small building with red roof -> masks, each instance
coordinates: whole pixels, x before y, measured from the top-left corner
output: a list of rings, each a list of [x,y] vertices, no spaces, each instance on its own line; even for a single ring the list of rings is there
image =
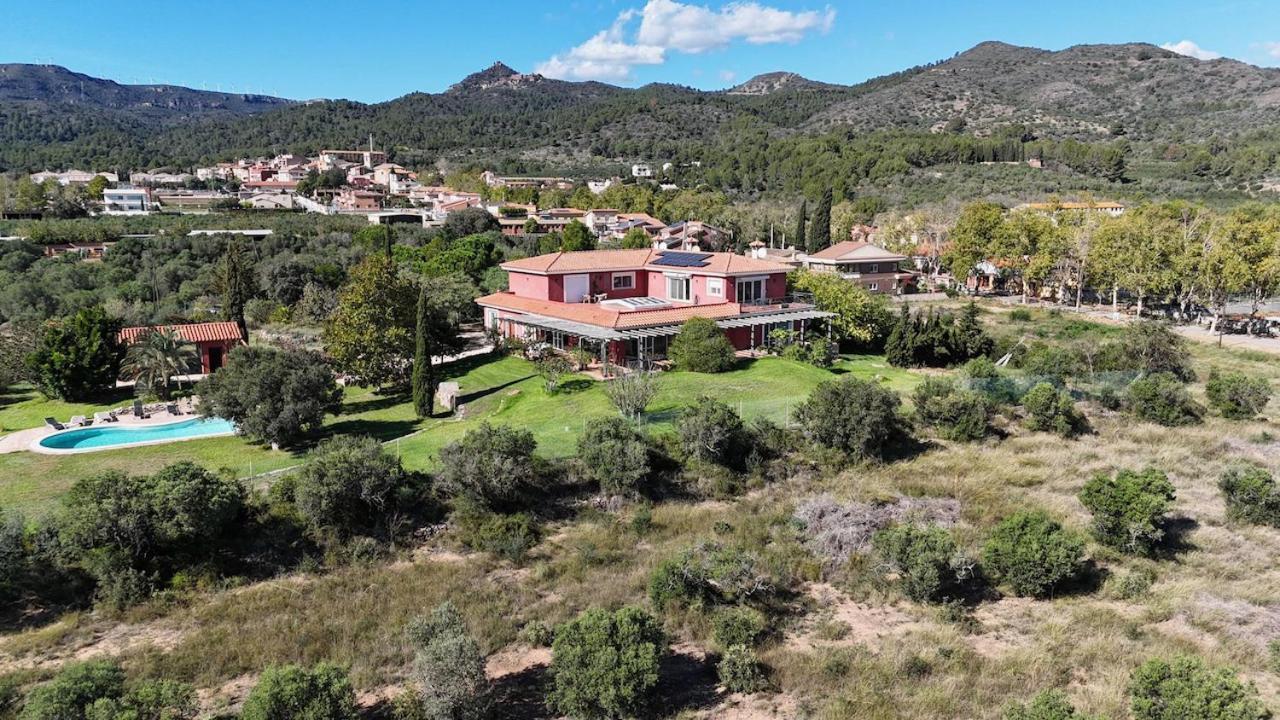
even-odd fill
[[[665,358],[668,340],[693,316],[714,319],[737,350],[747,350],[765,346],[771,329],[804,330],[812,321],[831,316],[812,305],[787,296],[786,276],[791,266],[731,253],[681,252],[655,249],[559,252],[510,261],[500,266],[508,272],[508,290],[479,298],[486,326],[495,329],[500,335],[547,343],[559,350],[581,344],[591,347],[601,357],[619,365]]]
[[[148,333],[160,329],[174,329],[180,338],[196,347],[200,358],[200,373],[209,374],[223,366],[230,350],[243,342],[238,324],[234,322],[207,322],[203,323],[128,327],[122,329],[119,334],[119,341],[126,346],[137,342]]]

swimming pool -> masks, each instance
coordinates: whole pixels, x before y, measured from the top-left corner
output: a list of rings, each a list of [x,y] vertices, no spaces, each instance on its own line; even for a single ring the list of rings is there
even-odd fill
[[[220,418],[195,418],[171,423],[146,426],[101,425],[59,432],[42,438],[38,443],[38,449],[50,452],[69,452],[98,450],[132,445],[149,444],[233,434],[236,428],[231,422]]]

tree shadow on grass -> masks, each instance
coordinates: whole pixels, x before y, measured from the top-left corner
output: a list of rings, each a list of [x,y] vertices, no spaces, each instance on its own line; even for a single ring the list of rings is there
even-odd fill
[[[519,672],[506,675],[496,679],[492,684],[493,710],[490,717],[496,720],[550,720],[559,716],[547,708],[545,699],[551,687],[551,680],[548,665],[536,665]]]
[[[382,442],[405,436],[415,430],[418,424],[416,420],[409,419],[403,420],[378,420],[354,418],[347,420],[340,420],[324,427],[324,431],[318,439],[322,439],[339,435],[369,436]]]
[[[520,377],[491,387],[478,390],[459,396],[458,401],[459,406],[466,405],[532,378],[536,376],[531,374],[526,376]]]
[[[692,655],[680,653],[669,653],[663,660],[659,669],[659,682],[652,717],[673,717],[683,712],[709,709],[716,705],[722,698],[715,669],[709,658],[698,658]]]
[[[403,393],[396,393],[391,395],[379,396],[369,399],[346,403],[342,406],[342,415],[357,415],[387,409],[410,401],[412,397]]]
[[[1158,559],[1175,560],[1180,556],[1198,548],[1190,539],[1190,534],[1199,527],[1198,521],[1193,518],[1182,515],[1166,517],[1161,526],[1165,534],[1162,541],[1152,555]]]

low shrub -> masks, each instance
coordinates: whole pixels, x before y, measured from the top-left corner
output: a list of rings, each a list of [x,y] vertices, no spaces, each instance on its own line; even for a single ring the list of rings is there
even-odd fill
[[[916,414],[922,424],[934,428],[940,437],[954,441],[969,441],[978,440],[988,435],[991,408],[987,399],[977,393],[958,389],[951,379],[930,377],[914,389],[913,398]]]
[[[1205,390],[1210,407],[1224,418],[1242,420],[1254,418],[1261,413],[1271,399],[1272,392],[1269,382],[1263,378],[1253,378],[1237,373],[1219,374],[1216,370],[1211,372],[1206,384]]]
[[[561,381],[565,376],[573,371],[573,364],[570,359],[555,351],[549,351],[536,361],[535,365],[538,373],[544,383],[544,389],[549,394],[555,394],[559,389]]]
[[[1061,691],[1049,690],[1038,694],[1029,703],[1014,705],[1005,710],[1002,720],[1088,720],[1085,716],[1078,713]]]
[[[701,461],[724,465],[736,464],[742,459],[747,443],[746,430],[740,417],[734,409],[722,402],[703,395],[693,404],[682,409],[676,423],[678,435],[682,449],[686,456]]]
[[[717,605],[730,605],[771,596],[776,586],[770,577],[758,569],[756,558],[743,550],[706,542],[694,546],[663,562],[651,572],[648,589],[650,598],[656,608],[662,610],[672,604],[701,608]]]
[[[611,494],[634,495],[641,491],[650,471],[649,449],[643,435],[628,421],[618,416],[594,421],[584,430],[578,441],[578,457],[587,479],[598,484],[602,493]]]
[[[1167,373],[1182,382],[1193,382],[1196,377],[1186,339],[1179,335],[1165,322],[1142,320],[1126,326],[1120,342],[1119,366],[1110,369],[1135,370],[1146,374]]]
[[[822,383],[794,410],[794,418],[807,439],[819,445],[839,451],[852,458],[875,460],[882,459],[894,443],[906,437],[907,433],[899,415],[900,400],[897,394],[871,382],[853,378],[846,378]]]
[[[413,673],[421,694],[421,704],[427,718],[447,718],[451,720],[479,720],[487,716],[490,705],[489,683],[486,677],[484,657],[455,606],[447,602],[435,608],[429,615],[412,620],[407,630],[408,638],[415,651]]]
[[[1015,403],[1019,398],[1018,384],[1004,373],[988,357],[978,357],[968,361],[960,370],[966,381],[967,388],[986,397],[995,404]]]
[[[735,351],[724,332],[711,319],[695,317],[686,321],[679,332],[671,342],[668,353],[675,369],[703,373],[717,373],[727,371],[733,367],[735,360]]]
[[[313,533],[346,539],[354,535],[390,534],[387,524],[397,505],[398,495],[408,490],[409,476],[402,468],[398,459],[386,450],[382,444],[373,438],[343,435],[324,440],[308,456],[297,476],[294,491],[297,508]]]
[[[556,711],[577,718],[605,718],[628,717],[640,714],[648,707],[659,678],[659,663],[667,648],[667,641],[660,625],[650,614],[635,608],[622,608],[613,613],[599,608],[589,610],[558,628],[552,647],[551,674],[554,682],[547,701]]]
[[[1151,554],[1163,538],[1163,516],[1171,507],[1176,492],[1164,473],[1152,467],[1141,472],[1123,470],[1112,476],[1100,474],[1086,482],[1079,495],[1080,502],[1093,514],[1093,532],[1096,539],[1103,544],[1131,554]]]
[[[507,514],[491,512],[469,503],[465,503],[452,515],[458,530],[458,538],[466,546],[475,551],[492,553],[512,562],[519,562],[540,541],[540,529],[535,518],[526,512]]]
[[[1136,417],[1162,425],[1171,427],[1195,424],[1201,422],[1204,409],[1192,399],[1184,385],[1172,373],[1158,372],[1138,378],[1129,385],[1126,395],[1126,406]]]
[[[27,697],[18,720],[85,720],[87,711],[97,700],[120,698],[124,693],[125,675],[118,663],[110,660],[95,660],[67,666],[49,681],[33,689]]]
[[[1022,403],[1027,413],[1026,425],[1030,430],[1052,432],[1063,437],[1069,437],[1082,433],[1088,427],[1084,417],[1076,408],[1069,394],[1046,382],[1042,382],[1031,388],[1022,399]]]
[[[1013,308],[1009,313],[1009,318],[1011,321],[1022,322],[1029,322],[1032,318],[1032,314],[1030,310],[1026,308]]]
[[[1109,584],[1111,596],[1121,600],[1132,600],[1146,595],[1157,579],[1157,573],[1152,567],[1137,567],[1121,575],[1115,576]]]
[[[1280,492],[1272,475],[1264,469],[1256,466],[1235,467],[1226,471],[1219,482],[1219,487],[1223,494],[1228,518],[1235,521],[1280,527]]]
[[[852,555],[866,552],[871,546],[876,533],[896,523],[913,523],[927,525],[951,526],[959,519],[960,505],[956,499],[902,497],[890,502],[868,503],[857,502],[841,503],[828,495],[819,495],[800,504],[794,515],[808,548],[820,559],[829,564],[838,566],[846,563]]]
[[[1198,658],[1183,656],[1172,660],[1152,659],[1140,666],[1132,675],[1129,689],[1132,717],[1137,720],[1262,720],[1271,716],[1259,699],[1255,688],[1240,681],[1232,668],[1209,668]]]
[[[485,422],[465,434],[461,440],[449,444],[441,449],[439,455],[441,468],[437,476],[438,487],[452,497],[463,497],[484,506],[500,506],[511,503],[518,499],[523,491],[533,484],[537,476],[534,454],[536,443],[531,431],[505,426],[495,426]]]
[[[767,620],[764,614],[753,608],[739,606],[719,609],[712,617],[712,636],[717,646],[726,650],[733,646],[755,647],[767,629]]]
[[[524,625],[517,634],[517,640],[531,647],[549,647],[554,639],[554,629],[546,623],[540,620],[532,620]]]
[[[766,680],[763,668],[754,650],[744,645],[734,645],[725,650],[716,666],[718,678],[725,689],[733,693],[754,693],[765,688]]]
[[[260,676],[257,684],[246,699],[240,720],[294,720],[298,718],[314,718],[318,720],[357,720],[358,716],[354,692],[346,671],[334,665],[322,663],[310,668],[293,665],[268,667]]]
[[[891,527],[879,532],[874,536],[873,545],[889,569],[898,575],[903,592],[909,598],[918,602],[939,602],[954,594],[960,587],[963,579],[958,569],[965,565],[949,532],[941,528],[905,524]]]
[[[1084,541],[1075,534],[1063,529],[1060,524],[1041,511],[1017,513],[1002,521],[984,547],[983,554],[983,567],[1020,596],[1045,597],[1077,576],[1083,567]]]

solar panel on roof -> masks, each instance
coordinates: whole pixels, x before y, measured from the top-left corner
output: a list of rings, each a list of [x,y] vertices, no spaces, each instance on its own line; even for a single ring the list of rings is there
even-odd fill
[[[713,255],[706,253],[678,252],[671,251],[659,252],[657,258],[651,263],[655,265],[675,267],[704,267],[710,263],[706,260]]]

